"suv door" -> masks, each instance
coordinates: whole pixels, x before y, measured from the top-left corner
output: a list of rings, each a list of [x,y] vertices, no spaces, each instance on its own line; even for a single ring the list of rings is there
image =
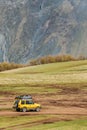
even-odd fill
[[[21,100],[21,108],[26,107],[26,101],[25,100]]]
[[[32,110],[36,109],[35,108],[34,102],[30,100],[26,100],[26,105],[27,109]]]

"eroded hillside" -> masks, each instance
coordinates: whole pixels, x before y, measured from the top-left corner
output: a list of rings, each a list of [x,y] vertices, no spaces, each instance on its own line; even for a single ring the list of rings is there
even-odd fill
[[[62,54],[70,54],[74,56],[87,56],[87,43],[86,45],[87,37],[87,1],[85,0],[33,0],[14,0],[16,1],[10,0],[0,0],[0,61],[7,61],[21,63],[26,63],[30,59],[35,58],[46,55],[53,54],[51,55]]]

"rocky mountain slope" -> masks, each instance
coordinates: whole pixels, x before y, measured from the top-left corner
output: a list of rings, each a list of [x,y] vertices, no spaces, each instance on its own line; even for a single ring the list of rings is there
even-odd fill
[[[51,54],[53,55],[60,54],[70,54],[74,56],[87,56],[87,42],[86,44],[87,38],[87,0],[0,0],[0,62],[5,61],[20,63],[25,63],[29,61],[29,59],[31,59]]]

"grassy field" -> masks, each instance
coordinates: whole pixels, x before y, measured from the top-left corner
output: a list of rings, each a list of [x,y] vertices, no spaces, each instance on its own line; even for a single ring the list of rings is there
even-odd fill
[[[32,93],[45,93],[45,88],[47,87],[46,91],[49,93],[53,91],[53,92],[57,90],[55,88],[53,89],[49,87],[46,86],[49,86],[51,84],[61,84],[66,85],[71,84],[73,87],[76,84],[77,87],[84,86],[82,87],[86,86],[87,83],[87,61],[74,61],[72,62],[54,63],[53,64],[41,65],[34,66],[22,68],[23,69],[18,69],[9,71],[1,72],[0,75],[0,91],[13,91],[21,93],[25,93],[29,90]],[[33,86],[33,91],[32,89]]]
[[[1,72],[0,75],[0,110],[3,114],[5,110],[8,111],[12,111],[10,105],[12,105],[14,100],[14,97],[19,94],[29,94],[33,95],[35,99],[44,105],[44,109],[43,112],[49,105],[52,107],[55,105],[56,99],[58,100],[58,105],[60,103],[62,107],[67,105],[68,103],[69,107],[74,105],[78,105],[77,108],[83,107],[84,110],[86,108],[87,100],[87,60],[83,60],[85,61],[75,61],[59,63],[56,63],[41,65],[26,67],[18,69],[7,71]],[[10,114],[10,115],[5,116],[0,116],[0,130],[3,128],[3,129],[10,130],[20,130],[18,129],[25,130],[86,130],[87,128],[87,119],[85,114],[81,119],[72,121],[66,121],[66,118],[64,118],[64,121],[61,120],[60,115],[51,113],[47,115],[46,113],[36,114],[36,113],[32,115],[22,115],[20,114],[15,116]],[[49,121],[52,117],[55,120]],[[65,115],[61,114],[63,118]],[[8,95],[9,99],[6,99]],[[56,110],[58,106],[56,105]],[[70,116],[70,120],[72,119]],[[48,101],[48,102],[45,101],[49,100]],[[77,117],[80,118],[80,117],[81,116]],[[47,122],[44,121],[47,120]],[[47,102],[47,107],[46,105]],[[52,105],[53,102],[53,106]]]
[[[36,117],[32,116],[34,117],[30,116],[30,117],[27,116],[23,117],[25,116],[21,117],[13,117],[15,118],[11,117],[0,117],[0,122],[1,120],[0,126],[0,130],[4,129],[5,130],[5,129],[8,130],[20,130],[18,129],[25,130],[87,130],[87,122],[85,118],[85,120],[81,120],[67,121],[54,122],[48,123],[45,122],[46,119],[49,119],[50,116],[52,119],[52,116],[44,115],[46,116],[40,116]]]
[[[41,125],[38,127],[32,127],[27,129],[25,128],[22,130],[87,130],[87,124],[86,120],[74,120],[76,121],[63,122],[65,121],[59,122],[58,122],[50,124]]]

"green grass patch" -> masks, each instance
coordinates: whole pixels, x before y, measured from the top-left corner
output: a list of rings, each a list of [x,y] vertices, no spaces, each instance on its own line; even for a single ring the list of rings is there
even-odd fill
[[[69,84],[63,84],[59,85],[55,84],[49,84],[51,85],[47,84],[43,85],[43,87],[40,83],[38,86],[38,83],[35,87],[35,85],[24,84],[10,85],[11,84],[5,85],[0,85],[0,92],[2,95],[7,93],[7,94],[11,95],[10,94],[12,95],[13,94],[44,94],[57,93],[61,92],[63,88],[68,89],[72,89],[73,91],[76,90],[74,91],[81,90],[79,91],[84,90],[86,91],[87,89],[87,84],[74,84],[76,83],[72,84],[71,83]]]
[[[8,94],[12,94],[10,93],[14,94],[12,93],[17,94],[37,94],[35,93],[40,94],[45,94],[56,93],[61,92],[63,88],[67,89],[80,90],[87,90],[87,84],[85,83],[68,83],[66,84],[57,84],[59,85],[55,84],[31,84],[33,85],[29,84],[4,84],[0,85],[0,90],[1,94],[4,94],[6,92]]]
[[[26,74],[37,74],[41,73],[39,74],[46,73],[58,73],[63,72],[67,70],[67,71],[74,70],[72,71],[76,70],[74,71],[78,70],[76,71],[80,70],[79,71],[81,70],[86,71],[87,69],[87,60],[83,60],[85,61],[77,61],[63,62],[47,64],[34,66],[26,67],[17,69],[5,72],[2,73],[11,73]]]
[[[70,84],[77,83],[75,84],[80,83],[87,83],[87,60],[85,61],[74,61],[70,62],[56,63],[41,65],[26,67],[19,69],[3,72],[0,73],[0,84],[8,84],[6,85],[10,84],[10,85],[14,84],[18,86],[20,83],[20,85],[23,84],[31,84],[29,85],[38,84],[42,84],[40,85],[45,84],[43,85],[48,84],[65,84],[72,83]]]
[[[25,128],[21,130],[87,130],[87,120],[74,120],[76,121],[71,121],[65,122],[65,121],[53,123],[49,124],[51,123],[46,124],[38,125],[40,126],[36,126],[29,128]]]
[[[87,128],[87,121],[86,117],[84,120],[80,119],[82,120],[67,121],[51,122],[50,123],[49,118],[53,119],[52,118],[56,119],[55,118],[59,115],[55,116],[57,115],[37,115],[39,116],[35,115],[31,116],[30,115],[28,116],[24,115],[26,116],[13,116],[15,117],[10,116],[12,117],[8,116],[10,117],[4,116],[2,117],[1,115],[0,120],[0,128],[3,129],[3,128],[7,130],[17,129],[26,130],[86,130]],[[48,120],[48,122],[45,122],[45,120]]]
[[[20,125],[28,123],[33,123],[31,122],[38,121],[39,123],[40,120],[47,119],[52,116],[50,115],[51,116],[46,115],[42,115],[34,116],[36,115],[32,116],[29,116],[31,115],[27,116],[26,115],[24,116],[13,116],[15,117],[10,116],[12,117],[8,116],[10,117],[4,116],[2,117],[1,115],[0,120],[0,128],[4,128],[13,126],[14,128],[14,126],[17,127],[19,126],[17,125],[21,126]],[[13,128],[11,128],[11,129],[12,129]],[[7,130],[7,129],[6,128],[6,130]],[[10,128],[9,128],[9,129],[10,129]]]
[[[17,85],[13,84],[15,85],[5,84],[7,85],[3,84],[5,85],[0,85],[0,91],[4,93],[5,92],[11,93],[9,92],[14,93],[26,94],[30,94],[28,93],[33,94],[35,93],[40,94],[53,93],[54,93],[59,91],[61,91],[56,88],[52,88],[52,86],[47,85],[35,84],[37,85],[23,84],[15,84]]]

